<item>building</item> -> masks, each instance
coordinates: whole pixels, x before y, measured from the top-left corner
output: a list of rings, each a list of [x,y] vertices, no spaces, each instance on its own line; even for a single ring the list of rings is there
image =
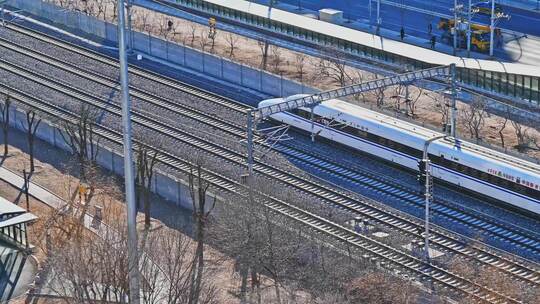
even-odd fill
[[[29,247],[27,233],[27,223],[31,222],[37,219],[37,216],[28,212],[24,209],[0,196],[0,238],[9,243],[18,247],[28,248]]]

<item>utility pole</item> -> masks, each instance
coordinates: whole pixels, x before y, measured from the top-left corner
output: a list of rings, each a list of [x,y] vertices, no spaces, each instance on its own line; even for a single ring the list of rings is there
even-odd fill
[[[457,124],[456,126],[457,113],[456,100],[457,96],[456,87],[455,71],[456,67],[454,63],[453,62],[450,66],[451,96],[451,130],[450,135],[454,138],[456,138],[456,130]]]
[[[369,0],[368,2],[368,6],[369,16],[370,24],[371,26],[372,18],[372,0]]]
[[[430,205],[432,201],[433,197],[433,183],[431,173],[431,169],[428,151],[428,148],[431,143],[439,139],[445,138],[447,135],[441,135],[432,138],[426,141],[424,146],[422,162],[425,164],[423,165],[425,180],[425,221],[424,244],[424,251],[426,262],[430,262],[429,249],[429,234],[430,212]],[[419,165],[419,169],[423,168]],[[419,173],[422,174],[422,172]]]
[[[492,0],[491,10],[491,14],[490,33],[490,46],[489,55],[492,56],[493,56],[493,52],[494,36],[494,26],[496,17],[495,16],[495,0]]]
[[[377,0],[377,35],[379,34],[381,22],[380,13],[380,0]]]
[[[457,33],[458,33],[457,29],[458,25],[457,14],[457,0],[454,0],[454,24],[453,29],[454,33],[453,34],[453,55],[456,55],[457,45]]]
[[[471,43],[471,31],[472,13],[472,0],[469,0],[468,5],[468,15],[467,20],[468,18],[467,33],[467,56],[470,57]]]
[[[122,115],[123,129],[124,163],[125,186],[127,209],[128,256],[129,286],[129,304],[140,304],[139,292],[140,288],[139,282],[138,261],[138,249],[136,223],[136,218],[137,210],[135,197],[134,178],[134,173],[132,149],[132,132],[130,110],[131,107],[129,93],[128,67],[126,45],[125,20],[125,9],[124,0],[118,0],[118,7],[119,45],[120,74],[122,103]]]
[[[253,174],[253,161],[254,163],[253,154],[254,145],[253,140],[253,127],[254,121],[253,112],[249,111],[248,110],[247,121],[247,155],[248,175],[248,179],[251,179]]]

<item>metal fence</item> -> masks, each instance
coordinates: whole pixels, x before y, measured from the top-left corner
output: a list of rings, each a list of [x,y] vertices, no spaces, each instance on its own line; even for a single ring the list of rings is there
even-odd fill
[[[317,90],[283,77],[255,68],[241,64],[213,54],[202,52],[191,47],[160,39],[144,33],[133,32],[133,46],[135,51],[160,59],[221,80],[273,96],[287,96],[302,93],[312,93]],[[60,27],[65,27],[78,30],[109,42],[117,43],[117,26],[79,12],[62,9],[55,5],[37,0],[9,0],[8,4],[50,21]]]

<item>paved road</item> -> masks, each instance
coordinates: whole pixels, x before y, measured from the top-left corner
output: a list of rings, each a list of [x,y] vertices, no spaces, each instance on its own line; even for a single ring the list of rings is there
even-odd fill
[[[540,61],[540,11],[528,10],[513,7],[503,6],[503,11],[511,15],[510,20],[501,20],[496,26],[515,32],[527,34],[527,39],[522,35],[504,34],[504,42],[499,45],[495,39],[495,56],[505,61],[512,61],[527,64],[538,65]],[[432,37],[428,30],[428,25],[432,24],[433,34],[438,36],[437,42],[441,41],[442,32],[436,29],[439,17],[427,14],[399,8],[394,6],[381,4],[380,15],[382,22],[380,27],[399,33],[402,26],[407,36],[428,40]],[[376,24],[376,0],[371,0],[372,8],[370,17],[369,5],[370,0],[280,0],[278,6],[282,9],[287,9],[299,13],[307,13],[324,8],[335,8],[343,11],[346,19],[355,20],[365,24]],[[442,14],[453,15],[449,8],[453,6],[453,0],[435,0],[431,1],[421,0],[385,0]],[[473,17],[474,22],[489,24],[489,16],[477,14]],[[269,0],[255,0],[262,4],[268,4]],[[297,9],[300,3],[303,11]],[[400,36],[396,33],[396,39]],[[480,1],[474,0],[473,3]]]
[[[369,2],[372,6],[371,13],[371,22],[376,23],[376,0],[280,0],[280,3],[285,3],[296,6],[300,5],[304,8],[315,10],[323,8],[335,8],[344,11],[345,17],[353,19],[363,19],[370,20]],[[401,27],[403,24],[408,29],[426,32],[428,23],[437,21],[438,17],[431,16],[427,14],[412,11],[389,5],[381,4],[381,9],[380,11],[383,24],[388,27]],[[540,36],[540,11],[528,10],[502,5],[504,13],[508,14],[512,17],[508,20],[501,20],[497,26],[504,29],[537,36]],[[436,12],[441,14],[454,15],[450,10],[453,6],[454,0],[386,0],[399,4]],[[473,20],[480,23],[490,24],[489,16],[478,14],[474,14]],[[464,0],[459,0],[458,3],[462,3],[468,6],[468,1]],[[259,3],[268,3],[268,0],[258,0]],[[478,0],[472,0],[473,3],[482,2]]]

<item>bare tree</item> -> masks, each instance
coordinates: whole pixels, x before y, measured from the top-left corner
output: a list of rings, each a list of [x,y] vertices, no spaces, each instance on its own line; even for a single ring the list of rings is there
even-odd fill
[[[84,226],[69,213],[62,213],[51,219],[50,224],[46,228],[51,236],[49,241],[53,244],[47,254],[47,264],[50,270],[48,287],[61,296],[66,303],[90,303],[95,301],[104,302],[114,301],[120,303],[126,303],[129,288],[127,272],[127,238],[111,229],[105,229],[100,236],[87,233],[71,234],[71,238],[66,238],[66,233],[72,230],[79,230],[84,231]],[[117,231],[122,231],[125,225],[123,220],[122,213],[111,209],[105,209],[106,213],[115,220],[110,222]]]
[[[385,106],[386,96],[386,90],[383,86],[382,88],[378,88],[374,90],[373,89],[371,94],[375,97],[377,107],[381,108]],[[375,74],[375,78],[377,77]]]
[[[510,112],[510,107],[506,107],[506,110],[502,118],[502,120],[499,120],[500,122],[498,130],[499,137],[501,142],[501,145],[504,149],[505,147],[505,139],[503,131],[505,130],[508,121],[511,113]]]
[[[214,51],[215,45],[215,41],[218,33],[216,28],[214,24],[213,26],[210,26],[208,33],[208,37],[211,41],[211,48],[210,50],[212,54]]]
[[[465,125],[469,132],[471,137],[477,140],[481,140],[481,134],[480,129],[484,126],[485,120],[486,111],[487,103],[485,99],[481,97],[476,96],[470,104],[461,110],[461,113],[463,117],[462,121]]]
[[[210,183],[203,178],[203,168],[204,160],[202,154],[197,154],[194,158],[193,165],[190,167],[189,182],[190,195],[192,200],[193,214],[196,226],[196,231],[195,238],[197,242],[197,246],[192,269],[190,275],[191,280],[189,304],[198,304],[201,292],[204,269],[204,246],[206,239],[206,227],[209,215],[215,206],[215,196],[207,206],[208,190]]]
[[[355,70],[354,72],[352,83],[359,84],[364,82],[364,78],[365,78],[363,71],[361,71]],[[362,93],[355,94],[353,95],[353,99],[357,101],[361,101],[365,103],[366,101],[366,95],[363,91]]]
[[[409,89],[409,96],[406,100],[407,110],[407,114],[413,118],[416,118],[416,114],[417,106],[421,96],[423,95],[423,88],[413,87],[414,89],[413,90]],[[415,96],[415,93],[412,92],[417,92]]]
[[[448,99],[444,95],[437,92],[425,92],[425,96],[433,100],[434,104],[434,110],[441,115],[441,124],[443,127],[443,131],[447,131],[449,121],[450,109],[450,104]]]
[[[301,53],[297,53],[296,55],[295,53],[295,67],[297,74],[298,77],[301,83],[304,83],[304,78],[306,73],[305,69],[306,65],[306,61],[307,57],[305,54]]]
[[[272,46],[271,51],[272,49],[272,69],[274,73],[279,74],[281,73],[280,68],[281,65],[283,61],[282,57],[282,53],[280,48],[276,46]]]
[[[100,18],[105,19],[106,17],[106,8],[107,2],[106,4],[105,0],[95,0],[95,4],[97,9],[97,13],[95,15],[98,19]]]
[[[31,110],[26,110],[26,125],[22,127],[25,129],[27,137],[29,151],[30,163],[30,175],[35,171],[34,156],[34,148],[35,136],[41,122],[41,118],[36,120],[36,113]]]
[[[232,33],[228,33],[225,38],[225,39],[228,44],[229,48],[229,58],[233,58],[235,57],[234,53],[237,47],[236,45],[239,39],[240,38],[236,35]]]
[[[407,86],[403,84],[397,84],[399,85],[394,86],[394,92],[393,96],[391,96],[394,101],[394,102],[392,107],[395,112],[400,112],[401,110],[401,103],[406,101],[408,97],[406,94]]]
[[[257,43],[261,52],[261,66],[260,64],[261,69],[266,70],[268,57],[269,44],[267,40],[263,40],[265,41],[257,41]]]
[[[324,77],[328,78],[332,80],[342,87],[347,85],[351,83],[353,79],[349,74],[348,68],[346,64],[346,60],[342,54],[332,49],[326,48],[322,48],[321,51],[323,55],[321,59],[316,62],[315,66],[320,77]]]
[[[200,48],[204,53],[207,43],[208,45],[208,35],[206,31],[205,30],[201,30],[199,44],[200,44]]]
[[[11,101],[11,97],[8,95],[6,95],[2,103],[0,103],[0,109],[2,117],[2,125],[4,141],[4,152],[3,156],[4,160],[7,156],[9,147],[8,135],[9,136],[10,111]]]
[[[143,9],[143,10],[138,11],[140,15],[140,17],[135,19],[137,20],[141,19],[142,25],[141,29],[143,32],[147,32],[151,31],[148,29],[148,20],[150,16],[149,12],[148,11]]]
[[[382,272],[374,272],[363,276],[352,281],[347,289],[348,298],[350,299],[355,303],[404,303],[416,303],[419,295],[419,290],[416,289],[411,281],[398,279]]]
[[[96,138],[94,129],[94,125],[97,121],[99,114],[98,109],[86,104],[81,104],[78,110],[79,118],[75,121],[63,121],[61,122],[64,132],[60,132],[64,142],[70,146],[71,152],[77,156],[79,167],[80,165],[80,175],[83,182],[86,180],[86,170],[88,166],[93,166],[97,157],[99,150],[99,138]]]
[[[164,15],[160,15],[159,21],[158,24],[158,32],[159,36],[164,37],[167,41],[169,34],[171,34],[172,33],[173,25],[172,21]]]
[[[156,148],[152,148],[146,145],[140,145],[137,154],[136,164],[137,170],[136,183],[139,187],[138,188],[139,192],[137,196],[137,205],[139,205],[139,201],[141,197],[143,198],[145,219],[145,227],[148,228],[150,227],[150,203],[150,197],[154,168],[157,162],[158,151]]]
[[[195,40],[196,36],[197,25],[194,23],[190,23],[189,27],[190,29],[190,46],[193,47],[194,45]]]
[[[521,152],[524,152],[528,148],[529,142],[528,132],[528,128],[519,122],[515,120],[510,120],[515,132],[516,137],[517,141],[516,149]]]

